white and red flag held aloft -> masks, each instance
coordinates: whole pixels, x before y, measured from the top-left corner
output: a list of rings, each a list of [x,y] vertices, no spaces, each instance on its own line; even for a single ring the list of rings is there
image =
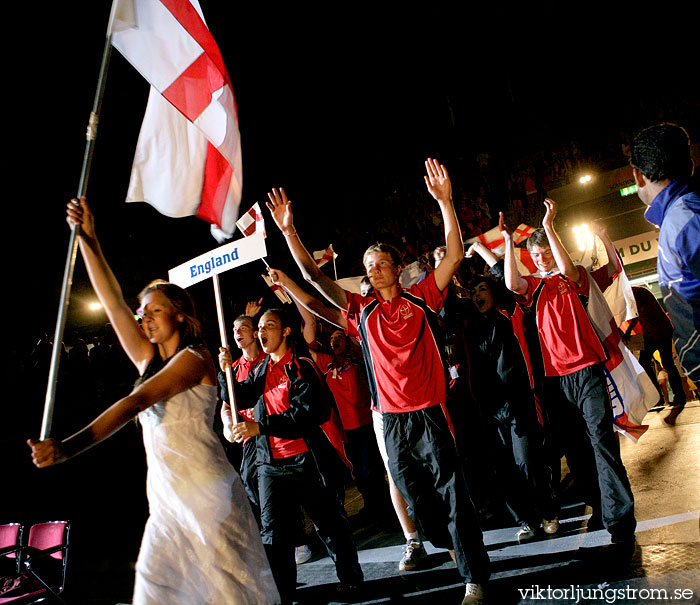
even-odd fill
[[[257,232],[261,232],[265,238],[266,236],[264,218],[258,203],[256,202],[249,210],[240,217],[236,223],[236,225],[245,237],[251,236]]]
[[[197,0],[114,0],[109,29],[113,44],[152,86],[136,149],[126,201],[146,201],[163,214],[173,217],[195,215],[212,224],[212,234],[221,242],[233,234],[241,197],[242,183],[241,149],[236,104],[230,80],[218,48],[205,22]]]
[[[313,257],[317,265],[320,267],[330,261],[335,259],[338,255],[333,250],[332,244],[330,244],[329,247],[323,250],[315,251],[313,253]]]
[[[466,244],[471,244],[480,241],[495,254],[498,256],[504,256],[505,252],[505,241],[500,231],[499,227],[494,227],[484,233],[466,240]],[[536,229],[524,224],[520,224],[513,232],[513,238],[514,244],[519,244],[526,240]]]
[[[494,227],[484,233],[466,240],[466,244],[471,244],[479,241],[485,245],[494,254],[499,257],[505,256],[505,241],[500,231],[499,227]],[[536,267],[532,261],[528,250],[524,248],[515,247],[515,261],[521,274],[527,275],[536,271]],[[524,224],[520,224],[513,233],[513,240],[515,244],[519,244],[526,240],[536,229]]]
[[[505,253],[505,241],[498,227],[494,227],[484,233],[466,240],[465,244],[470,245],[478,241],[482,243],[496,255],[502,257]]]
[[[260,274],[268,286],[283,303],[291,304],[292,300],[291,299],[283,287],[273,283],[270,277],[264,274]]]
[[[626,321],[638,317],[638,312],[632,289],[619,255],[616,260],[618,266],[618,270],[611,283],[603,292],[618,327]],[[582,265],[591,271],[608,263],[608,256],[604,245],[598,236],[594,236],[593,245],[586,249],[578,263]]]
[[[591,322],[606,350],[609,358],[604,364],[616,430],[636,442],[649,426],[641,423],[649,409],[659,401],[659,393],[649,377],[636,358],[627,348],[622,341],[615,315],[608,302],[608,292],[617,287],[616,283],[626,279],[623,267],[618,257],[617,261],[618,269],[615,275],[607,281],[605,295],[600,290],[596,281],[589,272],[589,292],[587,309]],[[617,298],[617,306],[626,307],[624,298]],[[624,312],[617,315],[623,316]]]
[[[519,244],[526,240],[532,235],[536,229],[532,227],[525,224],[519,224],[517,228],[513,232],[513,240],[515,244]]]

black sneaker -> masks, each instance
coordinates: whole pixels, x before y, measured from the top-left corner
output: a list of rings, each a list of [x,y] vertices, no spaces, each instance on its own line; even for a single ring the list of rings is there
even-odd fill
[[[362,595],[362,584],[341,583],[336,586],[336,594],[338,599],[344,602],[359,602]]]

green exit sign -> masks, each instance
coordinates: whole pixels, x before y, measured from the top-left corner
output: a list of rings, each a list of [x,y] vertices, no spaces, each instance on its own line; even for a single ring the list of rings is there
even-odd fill
[[[631,186],[620,189],[620,195],[623,197],[636,193],[637,193],[638,189],[636,185]]]

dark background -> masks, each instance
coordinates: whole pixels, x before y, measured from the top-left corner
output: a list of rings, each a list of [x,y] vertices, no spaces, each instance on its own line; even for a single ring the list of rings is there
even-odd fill
[[[284,186],[295,203],[297,221],[310,250],[335,244],[339,277],[361,273],[357,255],[346,252],[371,242],[376,223],[386,220],[381,203],[393,187],[406,184],[422,188],[423,159],[436,156],[449,167],[457,186],[468,177],[478,151],[488,151],[495,166],[574,136],[591,146],[613,133],[637,129],[642,114],[651,122],[664,118],[663,110],[683,99],[697,99],[696,54],[672,11],[655,17],[608,8],[599,12],[539,5],[516,9],[432,4],[411,10],[383,5],[317,9],[250,3],[235,9],[229,1],[202,1],[202,10],[227,65],[238,104],[243,156],[243,209],[264,200],[272,186]],[[68,237],[63,220],[65,202],[77,192],[87,120],[92,107],[110,4],[80,1],[67,6],[17,9],[32,36],[14,48],[6,76],[6,98],[15,109],[7,118],[9,165],[5,178],[10,193],[6,283],[21,285],[23,307],[31,307],[31,329],[53,332]],[[105,251],[124,287],[126,297],[133,297],[145,283],[216,244],[203,220],[163,218],[145,204],[124,204],[133,154],[149,87],[116,50],[112,55],[88,191]],[[268,262],[287,267],[288,257],[272,224]],[[75,308],[91,294],[79,267],[75,284]],[[234,274],[222,276],[222,288],[243,280],[247,288],[264,289],[260,278],[240,280]],[[91,320],[81,309],[72,308],[70,321],[79,329]],[[210,299],[208,283],[193,287],[195,298]],[[29,327],[17,321],[21,334]]]

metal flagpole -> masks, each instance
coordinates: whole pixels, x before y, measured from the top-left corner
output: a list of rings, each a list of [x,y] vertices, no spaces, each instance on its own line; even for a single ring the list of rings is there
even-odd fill
[[[335,280],[336,281],[338,280],[337,273],[337,271],[335,259],[335,252],[334,252],[332,244],[331,243],[330,247],[333,264]]]
[[[60,357],[72,283],[78,245],[79,225],[74,225],[71,232],[59,306],[58,318],[54,335],[53,346],[40,437],[42,441],[49,436],[51,428]],[[78,199],[86,195],[87,184],[92,158],[105,84],[106,75],[111,52],[111,27],[105,42],[95,98],[86,133],[86,144],[78,192]]]

